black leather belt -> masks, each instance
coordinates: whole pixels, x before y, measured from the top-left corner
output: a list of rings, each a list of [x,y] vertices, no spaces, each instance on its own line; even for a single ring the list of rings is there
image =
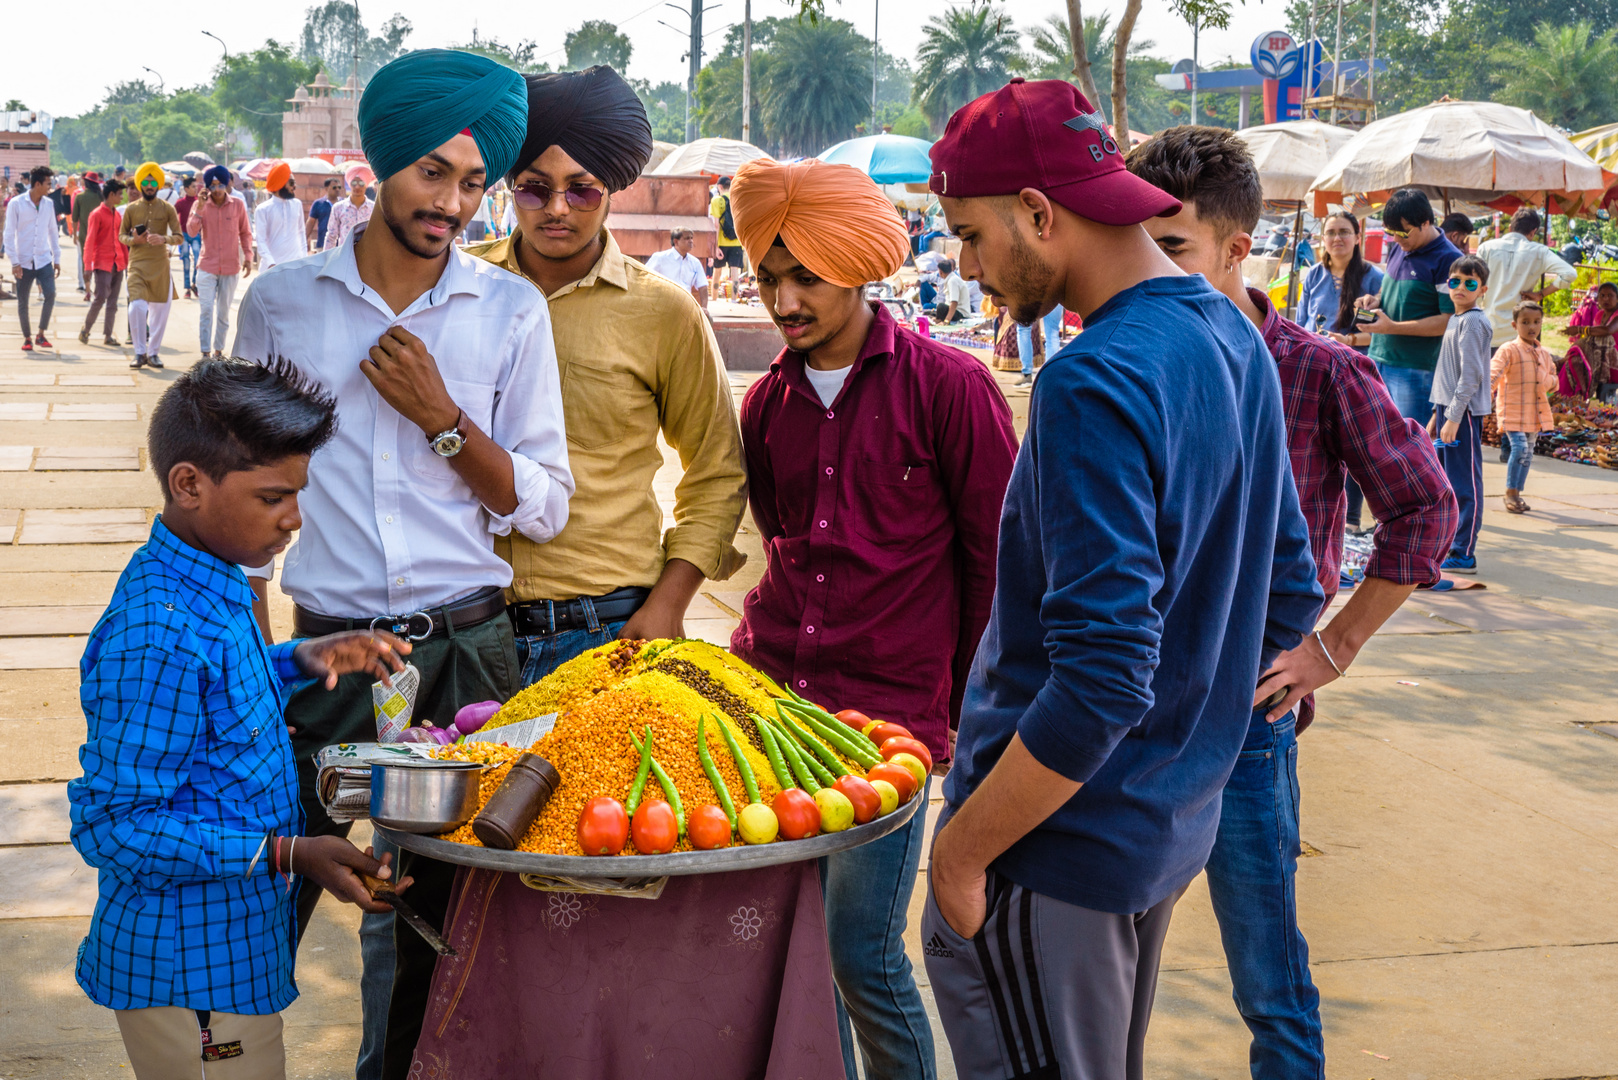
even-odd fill
[[[624,587],[595,598],[583,597],[559,601],[542,600],[512,604],[508,608],[516,633],[521,636],[547,636],[578,629],[597,629],[602,624],[628,619],[643,605],[651,590],[641,587]]]
[[[347,618],[330,617],[295,606],[294,617],[295,634],[312,637],[358,629],[381,629],[415,642],[443,636],[452,630],[463,631],[489,621],[505,611],[504,590],[491,586],[458,601],[405,615]]]

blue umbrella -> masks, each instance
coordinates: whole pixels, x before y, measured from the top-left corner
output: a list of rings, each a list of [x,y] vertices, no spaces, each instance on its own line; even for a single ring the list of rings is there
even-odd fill
[[[820,161],[851,165],[866,173],[877,183],[924,183],[929,180],[932,170],[928,153],[931,143],[926,140],[884,133],[880,135],[860,137],[839,143],[819,155]]]

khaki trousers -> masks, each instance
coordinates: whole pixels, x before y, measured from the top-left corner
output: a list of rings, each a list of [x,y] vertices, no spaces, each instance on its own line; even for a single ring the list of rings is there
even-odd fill
[[[204,1060],[200,1017],[196,1010],[173,1006],[115,1011],[120,1030],[136,1080],[285,1080],[286,1073],[281,1014],[243,1015],[215,1011],[207,1015],[210,1041],[218,1060]]]

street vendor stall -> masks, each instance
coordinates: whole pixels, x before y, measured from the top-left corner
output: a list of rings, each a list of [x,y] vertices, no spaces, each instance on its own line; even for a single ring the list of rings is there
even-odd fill
[[[882,837],[917,814],[932,757],[906,730],[846,710],[833,717],[712,644],[692,640],[616,641],[580,655],[504,703],[464,708],[451,724],[380,729],[400,740],[386,745],[329,747],[319,756],[321,797],[335,817],[358,816],[362,790],[375,828],[402,848],[460,866],[446,924],[423,933],[440,953],[415,1062],[440,1076],[488,1077],[512,1068],[544,1077],[841,1077],[842,1062],[817,859]],[[408,703],[392,708],[384,694],[378,715],[407,715]],[[430,788],[439,795],[412,800],[410,792]],[[408,922],[408,893],[397,906]]]

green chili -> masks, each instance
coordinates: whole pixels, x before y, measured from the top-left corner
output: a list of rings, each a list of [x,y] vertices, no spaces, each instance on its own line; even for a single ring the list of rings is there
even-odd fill
[[[683,838],[686,834],[686,820],[680,796],[672,780],[654,757],[651,763],[652,772],[658,780],[677,818],[678,828],[678,835]]]
[[[705,723],[709,716],[705,714],[700,717],[697,732],[697,744],[699,760],[710,783],[714,790],[732,830],[736,828],[736,812],[730,795],[722,777],[714,763],[706,741]]]
[[[760,733],[760,738],[764,745],[765,752],[779,787],[783,790],[797,786],[778,746],[774,735],[766,721],[756,713],[751,714]]]
[[[807,710],[797,708],[786,702],[777,702],[778,708],[789,711],[836,750],[867,768],[881,763],[882,759],[869,738],[854,732],[840,721],[834,720],[828,724]]]
[[[823,783],[830,784],[838,777],[848,775],[849,770],[843,765],[833,750],[824,744],[802,725],[795,714],[789,710],[778,710],[781,723],[811,755],[805,760],[812,761],[817,758],[830,775]]]
[[[639,804],[651,765],[651,728],[649,724],[645,727],[645,740],[644,744],[636,740],[633,731],[629,732],[631,743],[640,754],[640,762],[626,802],[626,812],[632,815]]]
[[[759,802],[757,783],[750,765],[731,730],[721,717],[716,719],[719,729],[732,757],[742,781],[750,804]]]
[[[811,770],[805,760],[803,753],[797,749],[795,740],[784,730],[775,730],[772,722],[764,721],[772,727],[772,732],[781,753],[789,765],[800,786],[810,795],[814,795],[822,786],[815,772]]]

